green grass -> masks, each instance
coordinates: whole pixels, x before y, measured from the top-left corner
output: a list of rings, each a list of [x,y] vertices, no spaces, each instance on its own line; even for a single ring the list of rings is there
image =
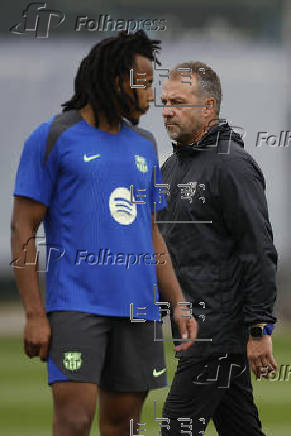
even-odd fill
[[[0,338],[0,436],[51,436],[52,409],[51,392],[47,385],[46,365],[34,359],[30,360],[24,356],[21,338]],[[286,436],[290,434],[291,408],[290,381],[273,382],[267,381],[254,381],[254,392],[264,430],[267,436]],[[146,422],[147,430],[145,434],[149,436],[158,435],[158,425],[153,421],[154,411],[153,400],[157,401],[158,414],[160,417],[163,402],[170,388],[165,388],[151,392],[145,404],[141,422]],[[274,348],[278,364],[291,364],[290,360],[291,340],[286,334],[274,335]],[[176,365],[171,341],[165,343],[169,380],[172,380]],[[207,436],[217,435],[212,424],[207,429]],[[98,435],[98,423],[96,418],[91,434]]]

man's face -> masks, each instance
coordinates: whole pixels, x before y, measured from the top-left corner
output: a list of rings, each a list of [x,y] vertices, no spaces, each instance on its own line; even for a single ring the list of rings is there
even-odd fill
[[[186,144],[190,144],[194,142],[195,137],[203,128],[203,124],[204,120],[202,116],[203,107],[184,107],[178,105],[199,105],[204,104],[204,101],[200,95],[198,82],[194,74],[192,76],[192,85],[181,82],[182,78],[172,79],[167,80],[164,85],[161,99],[164,106],[163,111],[164,124],[170,137],[174,140]]]
[[[138,104],[141,110],[137,110],[134,107],[128,116],[130,120],[137,124],[141,115],[146,113],[149,108],[149,103],[154,100],[152,85],[153,81],[153,70],[152,63],[149,59],[145,57],[140,55],[135,55],[135,64],[133,70],[133,85],[144,85],[146,88],[136,88],[138,100]],[[124,89],[127,94],[134,98],[133,88],[130,87],[130,82],[129,77],[124,82]],[[146,79],[141,81],[136,79]],[[144,75],[139,75],[142,73]]]

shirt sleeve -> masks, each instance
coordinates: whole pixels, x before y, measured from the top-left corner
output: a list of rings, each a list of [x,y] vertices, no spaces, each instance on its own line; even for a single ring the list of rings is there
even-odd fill
[[[276,298],[276,284],[277,252],[273,242],[272,228],[269,221],[267,203],[265,192],[265,182],[261,171],[254,160],[250,159],[233,159],[223,166],[220,176],[219,190],[222,203],[222,213],[225,224],[235,243],[236,251],[241,261],[243,270],[242,289],[244,293],[244,317],[246,324],[251,325],[259,322],[276,323],[276,318],[273,314],[273,309]]]
[[[167,207],[167,204],[165,192],[165,187],[163,186],[157,186],[163,184],[161,169],[160,170],[158,159],[156,154],[155,153],[154,163],[152,173],[151,196],[151,211],[153,215],[155,209],[156,207],[156,212],[157,212]]]
[[[56,152],[56,148],[55,146],[47,158],[47,160],[45,157],[48,132],[48,124],[42,124],[32,132],[26,141],[25,141],[19,164],[15,179],[14,196],[22,196],[27,197],[42,203],[47,206],[51,204],[52,195],[55,183],[57,170]]]

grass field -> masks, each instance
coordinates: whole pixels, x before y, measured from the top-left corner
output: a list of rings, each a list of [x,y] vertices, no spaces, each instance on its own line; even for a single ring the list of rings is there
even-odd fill
[[[21,337],[14,338],[0,337],[0,436],[51,436],[52,406],[50,389],[46,385],[46,366],[38,361],[26,359],[22,351],[22,341]],[[254,380],[254,392],[266,436],[287,436],[291,434],[291,381],[263,381],[259,382]],[[154,411],[154,400],[157,401],[158,416],[161,416],[161,408],[168,391],[168,387],[153,392],[146,401],[141,422],[146,422],[146,436],[158,435],[158,425],[153,421]],[[274,348],[278,364],[291,364],[291,339],[286,334],[274,334]],[[174,357],[172,343],[165,342],[169,378],[171,382],[175,369],[176,361]],[[213,436],[217,434],[212,424],[207,429],[206,436]],[[97,418],[92,429],[91,435],[99,435]]]

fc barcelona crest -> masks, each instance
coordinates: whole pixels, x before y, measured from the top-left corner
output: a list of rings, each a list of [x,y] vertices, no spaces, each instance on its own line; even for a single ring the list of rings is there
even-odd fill
[[[79,370],[82,364],[81,353],[79,352],[66,352],[64,355],[63,364],[66,369],[72,371],[74,371]]]
[[[137,167],[139,171],[144,173],[147,172],[148,172],[148,167],[146,159],[143,156],[135,155],[135,162]]]

